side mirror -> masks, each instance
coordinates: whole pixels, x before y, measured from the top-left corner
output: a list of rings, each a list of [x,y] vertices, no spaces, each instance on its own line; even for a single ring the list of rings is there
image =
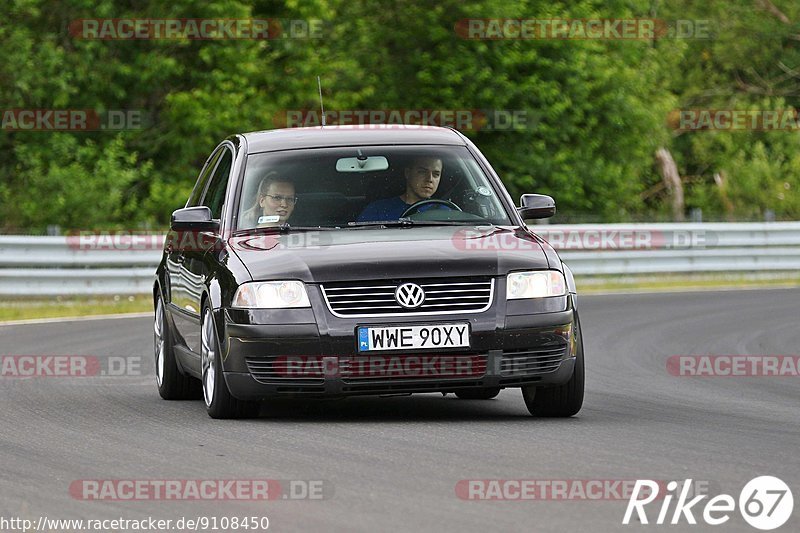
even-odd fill
[[[198,206],[179,209],[172,213],[170,226],[173,231],[217,231],[219,228],[219,220],[212,219],[211,210],[205,206]]]
[[[534,219],[540,219],[549,218],[555,215],[556,211],[556,207],[554,199],[550,196],[538,194],[523,194],[521,197],[521,207],[517,208],[518,212],[523,220]]]

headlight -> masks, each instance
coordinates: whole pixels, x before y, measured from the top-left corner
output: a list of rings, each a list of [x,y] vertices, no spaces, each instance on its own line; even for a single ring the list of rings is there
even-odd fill
[[[233,300],[233,307],[242,308],[297,308],[310,307],[308,296],[303,282],[290,280],[286,281],[254,282],[242,284],[237,290]]]
[[[566,294],[566,285],[564,276],[561,272],[553,270],[548,270],[544,271],[516,272],[508,274],[506,291],[507,299],[520,299],[562,296]]]

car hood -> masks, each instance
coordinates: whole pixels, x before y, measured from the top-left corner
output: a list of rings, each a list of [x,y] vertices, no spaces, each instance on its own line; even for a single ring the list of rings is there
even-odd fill
[[[375,279],[471,276],[499,276],[513,270],[549,268],[548,260],[536,237],[521,228],[489,226],[481,227],[457,227],[453,226],[431,227],[387,228],[349,229],[326,231],[297,231],[285,233],[264,233],[230,237],[228,241],[231,250],[240,258],[255,280],[284,279],[299,279],[308,283]]]

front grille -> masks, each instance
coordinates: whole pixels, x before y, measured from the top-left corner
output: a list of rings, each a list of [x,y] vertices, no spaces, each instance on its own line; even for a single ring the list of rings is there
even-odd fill
[[[397,380],[420,381],[427,381],[431,380],[442,381],[457,379],[473,379],[485,376],[487,368],[487,355],[450,355],[442,354],[438,355],[393,356],[387,355],[377,355],[346,357],[339,358],[339,366],[343,383],[358,383],[381,382]]]
[[[405,394],[431,392],[441,392],[443,389],[448,390],[483,386],[483,382],[479,380],[466,381],[462,380],[457,381],[453,380],[429,381],[419,382],[403,380],[402,381],[371,383],[361,383],[345,385],[342,389],[343,392],[353,395],[360,394],[364,395],[369,394]]]
[[[523,377],[542,374],[554,371],[558,368],[567,352],[568,346],[565,344],[561,345],[530,349],[508,350],[503,352],[500,369],[500,375],[503,377]]]
[[[335,315],[341,317],[396,316],[417,315],[470,313],[486,311],[491,305],[494,292],[494,280],[490,278],[477,279],[473,278],[436,278],[424,280],[388,280],[324,284],[321,288],[328,308]],[[425,299],[422,305],[413,309],[404,308],[395,300],[395,291],[400,284],[411,282],[418,284],[425,291]]]
[[[261,383],[270,384],[324,384],[323,362],[321,357],[266,356],[257,358],[249,357],[245,359],[249,371],[253,378]]]
[[[421,354],[419,355],[368,355],[332,357],[319,355],[303,356],[285,356],[247,357],[246,362],[248,370],[254,379],[262,384],[293,385],[323,385],[326,377],[333,378],[340,378],[347,383],[364,383],[390,381],[439,381],[471,379],[482,377],[487,373],[487,355],[481,355]]]

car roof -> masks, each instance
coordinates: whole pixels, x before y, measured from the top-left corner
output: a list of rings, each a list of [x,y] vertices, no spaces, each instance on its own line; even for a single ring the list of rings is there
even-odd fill
[[[421,144],[426,145],[467,145],[463,136],[454,129],[431,126],[393,125],[356,125],[354,126],[334,126],[276,129],[241,134],[246,139],[248,153],[254,153],[295,149],[363,145]]]

